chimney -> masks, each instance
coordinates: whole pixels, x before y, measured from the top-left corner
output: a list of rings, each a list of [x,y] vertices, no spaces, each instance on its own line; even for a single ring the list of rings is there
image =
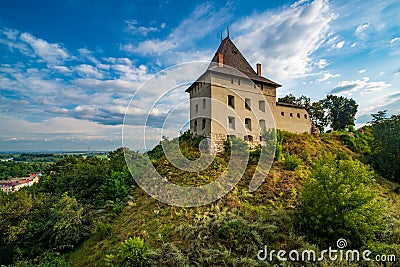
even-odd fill
[[[217,54],[218,58],[217,58],[219,65],[219,67],[223,67],[224,62],[223,61],[223,54],[219,52]]]
[[[257,70],[257,75],[259,76],[263,75],[261,73],[261,64],[259,63],[256,64]]]

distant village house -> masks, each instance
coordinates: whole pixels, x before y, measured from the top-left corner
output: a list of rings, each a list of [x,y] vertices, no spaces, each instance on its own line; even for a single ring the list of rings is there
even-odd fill
[[[9,180],[1,180],[0,183],[0,189],[4,192],[8,194],[9,193],[15,192],[19,190],[24,187],[31,186],[36,183],[38,183],[40,178],[43,175],[39,172],[34,172],[30,173],[29,177],[25,177],[21,178],[16,177]]]

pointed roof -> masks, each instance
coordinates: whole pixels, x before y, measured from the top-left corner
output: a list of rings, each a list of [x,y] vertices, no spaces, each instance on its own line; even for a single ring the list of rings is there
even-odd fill
[[[235,45],[231,40],[228,35],[224,40],[222,40],[211,62],[218,63],[218,53],[223,54],[223,64],[231,67],[241,72],[246,75],[255,82],[259,82],[271,85],[276,87],[280,87],[281,85],[270,80],[262,76],[258,76],[257,74]],[[221,67],[217,68],[213,68],[213,71],[224,72]]]

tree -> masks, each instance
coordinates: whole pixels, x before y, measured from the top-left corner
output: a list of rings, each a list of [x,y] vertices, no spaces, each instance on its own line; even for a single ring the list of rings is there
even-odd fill
[[[350,126],[354,126],[355,116],[358,108],[358,104],[352,99],[346,98],[342,96],[329,95],[324,99],[322,101],[322,106],[326,109],[330,126],[334,130],[344,130]]]
[[[314,126],[318,128],[320,132],[323,132],[325,127],[328,126],[328,121],[326,116],[325,115],[325,111],[323,105],[321,101],[317,101],[319,102],[314,102],[309,106],[307,110],[309,114],[310,118],[311,121]]]
[[[44,236],[47,240],[49,246],[53,249],[64,249],[73,247],[90,234],[91,230],[91,224],[90,215],[83,205],[78,202],[74,197],[70,197],[66,192],[53,206],[50,210],[50,214]]]
[[[368,157],[369,161],[376,171],[386,178],[393,180],[398,183],[400,180],[400,134],[399,136],[400,128],[400,115],[394,115],[390,118],[385,118],[385,112],[380,112],[372,115],[374,119],[371,125],[371,130],[373,138],[372,142],[370,143],[371,153]]]
[[[296,100],[297,100],[295,96],[293,94],[289,94],[282,98],[278,98],[278,102],[288,103],[289,104],[296,104]]]
[[[353,246],[361,246],[374,241],[383,231],[385,226],[382,218],[383,208],[377,199],[378,194],[377,185],[374,179],[374,173],[365,165],[357,160],[337,160],[333,154],[328,154],[317,161],[301,192],[300,205],[296,215],[295,223],[297,228],[301,233],[306,235],[313,241],[325,245],[331,244],[340,238],[345,238]]]
[[[378,111],[377,113],[373,114],[371,114],[372,118],[373,116],[372,123],[377,123],[385,119],[386,119],[387,115],[387,113],[386,115],[387,110],[382,110],[384,111]]]

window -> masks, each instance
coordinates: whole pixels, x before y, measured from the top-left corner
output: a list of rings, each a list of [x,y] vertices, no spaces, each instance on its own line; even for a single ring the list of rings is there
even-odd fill
[[[297,113],[297,118],[300,118],[300,113]]]
[[[265,112],[265,101],[261,100],[259,102],[259,107],[260,111]]]
[[[281,114],[281,116],[284,116],[285,114],[286,113],[282,111]]]
[[[194,126],[193,129],[194,127],[194,132],[197,132],[197,120],[194,120]]]
[[[235,128],[235,118],[230,116],[228,118],[228,127],[234,130]]]
[[[265,89],[263,88],[263,84],[261,84],[261,90]]]
[[[266,129],[266,124],[264,119],[260,119],[262,120],[259,120],[259,124],[261,129],[262,130]]]
[[[246,141],[252,142],[253,140],[253,136],[251,135],[245,135],[244,138],[245,142]]]
[[[239,78],[238,80],[238,85],[242,84],[241,83],[241,80]]]
[[[197,114],[199,110],[198,105],[197,103],[195,107],[196,114]]]
[[[249,130],[251,130],[252,129],[251,124],[251,119],[249,118],[245,118],[245,128]]]
[[[206,99],[203,99],[203,109],[207,108],[206,107]]]
[[[234,80],[232,76],[231,78],[231,84],[235,83],[234,82]]]
[[[230,95],[228,95],[228,106],[232,108],[234,108],[235,104],[234,106],[234,96]]]
[[[206,119],[202,119],[202,130],[205,130],[206,126]]]
[[[307,119],[307,114],[304,114],[304,118]]]
[[[245,107],[247,110],[251,110],[251,100],[249,98],[245,98]]]
[[[290,113],[290,117],[293,117],[293,113]]]

